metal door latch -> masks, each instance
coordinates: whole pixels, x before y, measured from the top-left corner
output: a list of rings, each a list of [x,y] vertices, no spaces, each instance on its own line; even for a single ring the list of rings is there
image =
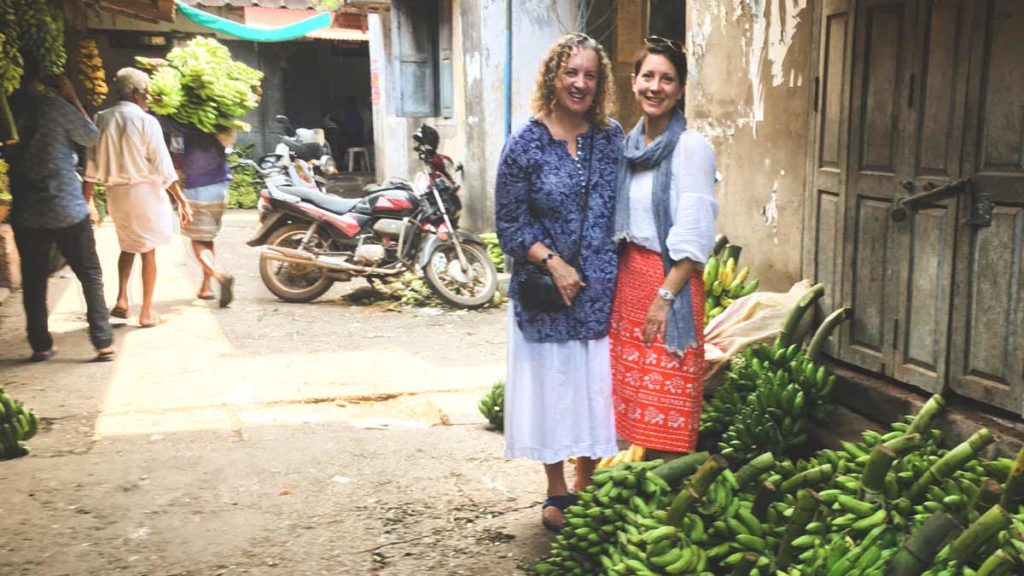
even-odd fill
[[[964,178],[939,186],[932,182],[926,183],[923,187],[923,191],[903,197],[895,198],[890,209],[891,218],[895,221],[900,222],[905,220],[909,214],[909,210],[917,204],[962,192],[967,189],[969,178]],[[900,183],[904,189],[908,189],[905,181]]]

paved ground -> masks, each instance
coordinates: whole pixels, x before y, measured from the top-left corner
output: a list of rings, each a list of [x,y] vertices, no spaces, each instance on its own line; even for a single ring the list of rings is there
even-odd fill
[[[255,226],[253,212],[230,213],[222,236],[223,258],[238,278],[236,303],[228,310],[194,298],[198,270],[179,239],[159,252],[158,309],[167,323],[152,329],[138,329],[135,305],[127,325],[117,329],[118,360],[109,364],[94,364],[85,332],[84,305],[76,282],[66,275],[51,282],[51,325],[61,352],[50,363],[29,365],[18,293],[0,308],[0,384],[43,416],[44,430],[30,442],[33,454],[0,465],[0,575],[145,574],[149,575],[264,574],[515,574],[519,563],[541,556],[549,540],[539,527],[540,465],[502,459],[502,435],[487,429],[475,406],[478,396],[503,372],[505,310],[462,312],[431,310],[391,312],[342,300],[357,284],[340,285],[314,304],[290,305],[277,301],[258,280],[256,252],[243,244]],[[116,244],[109,222],[96,231],[110,300],[114,291]]]

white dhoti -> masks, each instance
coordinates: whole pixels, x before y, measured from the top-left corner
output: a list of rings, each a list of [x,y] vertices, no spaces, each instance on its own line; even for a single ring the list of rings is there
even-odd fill
[[[145,253],[153,250],[156,246],[166,244],[173,238],[175,217],[168,194],[158,183],[138,183],[129,185],[109,187],[107,193],[108,211],[114,222],[121,251],[133,253]]]

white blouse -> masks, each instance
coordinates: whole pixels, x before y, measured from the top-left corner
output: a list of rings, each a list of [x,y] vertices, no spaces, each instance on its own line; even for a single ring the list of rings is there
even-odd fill
[[[671,260],[677,261],[687,258],[704,265],[714,245],[718,207],[715,197],[716,169],[715,153],[711,146],[701,134],[692,130],[685,130],[680,136],[672,157],[673,167],[673,178],[671,194],[671,206],[673,221],[666,243]],[[654,169],[633,172],[630,188],[630,220],[627,240],[656,252],[661,252],[653,211],[652,195]]]

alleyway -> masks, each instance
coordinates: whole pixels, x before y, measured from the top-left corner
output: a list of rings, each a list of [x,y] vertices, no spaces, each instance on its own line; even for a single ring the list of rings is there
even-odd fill
[[[31,456],[0,464],[0,575],[145,574],[149,575],[278,574],[515,574],[517,563],[541,556],[548,540],[539,525],[540,466],[502,459],[502,435],[488,430],[476,409],[477,398],[504,370],[504,311],[389,311],[342,301],[340,295],[363,284],[339,285],[315,304],[289,305],[276,300],[259,282],[256,251],[243,244],[255,227],[254,212],[232,212],[221,235],[222,259],[237,276],[236,301],[228,310],[194,298],[198,270],[180,238],[160,251],[156,306],[167,322],[153,329],[138,329],[135,304],[127,325],[117,329],[118,360],[111,364],[92,364],[79,288],[69,273],[51,283],[51,324],[60,352],[51,362],[29,365],[18,293],[0,309],[0,382],[14,396],[41,414],[45,428],[30,442]],[[108,222],[97,231],[109,303],[116,290],[116,239]]]

